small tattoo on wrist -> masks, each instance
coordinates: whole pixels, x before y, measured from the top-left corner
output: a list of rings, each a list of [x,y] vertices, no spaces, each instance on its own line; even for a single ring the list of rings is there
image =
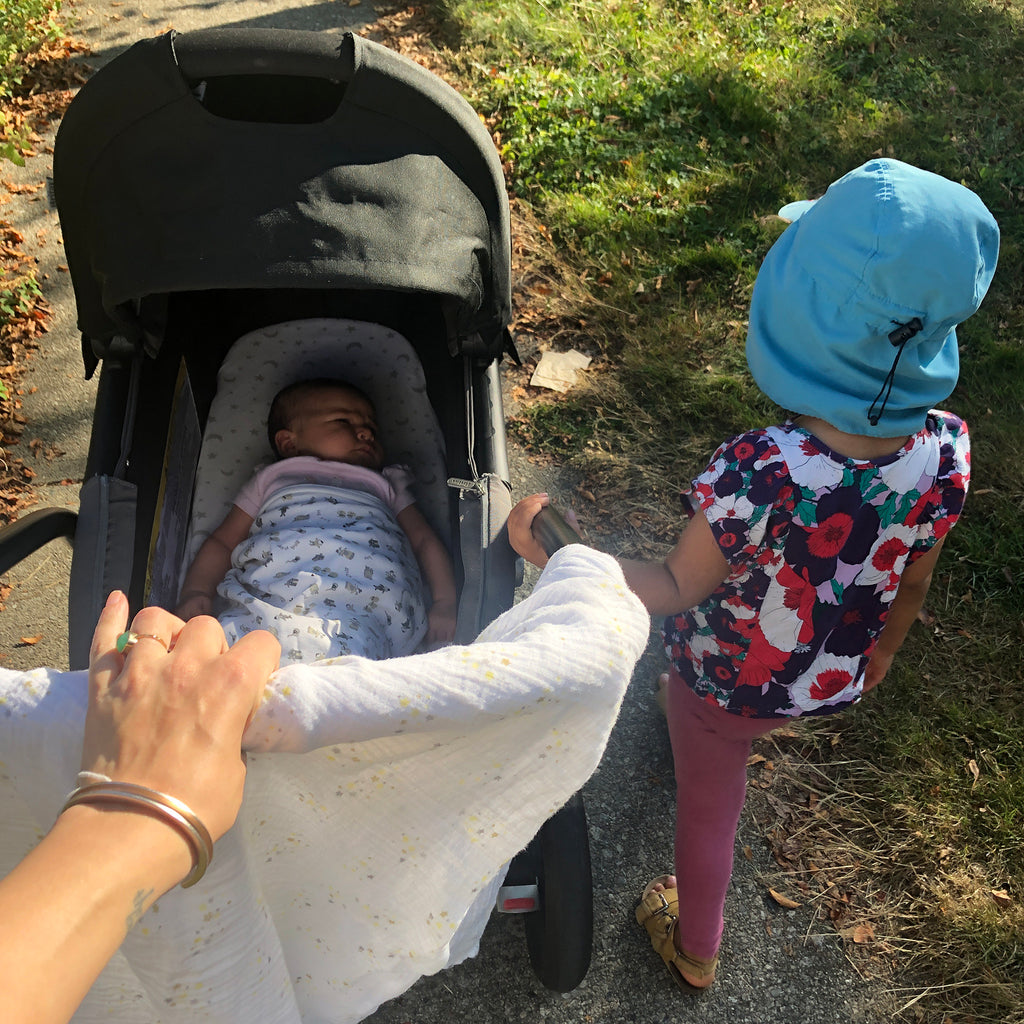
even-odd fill
[[[155,891],[151,888],[147,890],[141,889],[137,891],[132,901],[132,909],[126,920],[126,930],[131,931],[138,922],[145,914],[147,907],[147,901]]]

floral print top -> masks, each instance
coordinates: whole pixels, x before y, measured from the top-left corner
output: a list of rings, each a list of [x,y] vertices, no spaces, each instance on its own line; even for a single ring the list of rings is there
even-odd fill
[[[831,713],[860,699],[864,671],[898,587],[902,571],[946,534],[959,517],[969,482],[970,454],[967,424],[950,413],[933,410],[923,428],[900,451],[880,459],[862,462],[839,455],[794,422],[751,431],[724,443],[687,494],[691,512],[702,510],[730,567],[729,575],[703,604],[666,620],[662,632],[666,650],[681,678],[700,696],[744,717],[769,718]]]

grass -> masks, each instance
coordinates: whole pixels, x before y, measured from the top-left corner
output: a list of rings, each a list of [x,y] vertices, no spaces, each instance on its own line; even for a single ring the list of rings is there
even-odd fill
[[[53,19],[60,8],[60,0],[5,0],[0,9],[0,101],[9,98],[22,80],[24,56],[42,40],[55,37],[61,31]],[[22,165],[24,161],[19,151],[24,141],[24,135],[0,112],[0,163],[6,160]]]
[[[840,795],[810,805],[793,828],[804,854],[790,866],[832,916],[833,890],[847,895],[837,926],[869,921],[875,938],[851,949],[894,954],[904,1020],[1024,1021],[1024,717],[1021,708],[1024,552],[1024,300],[1020,250],[1024,239],[1024,162],[1019,143],[1024,87],[1023,0],[802,0],[448,0],[444,7],[452,66],[466,95],[489,117],[516,198],[546,226],[570,279],[587,282],[560,311],[584,327],[569,336],[597,358],[587,383],[564,398],[535,400],[513,427],[528,445],[569,460],[583,475],[590,522],[630,537],[628,555],[655,550],[678,530],[676,495],[723,437],[778,416],[749,379],[742,356],[750,291],[760,261],[783,227],[772,215],[787,200],[819,194],[838,175],[877,154],[891,155],[965,183],[980,194],[1002,225],[1002,262],[985,305],[960,331],[963,376],[947,405],[969,420],[973,441],[973,485],[965,516],[950,538],[929,597],[932,622],[915,626],[883,691],[848,715],[800,729],[780,747],[775,786]]]
[[[21,429],[16,412],[15,386],[23,369],[23,361],[45,316],[34,261],[21,248],[23,237],[0,219],[0,499],[0,523],[5,522],[33,500],[30,482],[35,473],[21,460],[9,454],[5,446],[15,442]],[[29,152],[35,116],[42,98],[22,95],[35,93],[33,77],[41,43],[58,39],[61,31],[54,19],[60,7],[60,0],[4,0],[0,8],[0,172],[8,161],[23,166],[25,150]]]
[[[0,12],[0,105],[12,97],[22,81],[25,55],[45,39],[54,37],[60,31],[53,19],[60,7],[59,0],[5,0]],[[5,228],[3,240],[5,244],[4,254],[0,259],[0,327],[29,312],[41,296],[34,272],[25,273],[25,260],[15,257]],[[6,159],[23,166],[24,160],[20,152],[30,131],[30,126],[15,127],[0,108],[0,167]],[[6,398],[6,389],[0,381],[0,399]]]

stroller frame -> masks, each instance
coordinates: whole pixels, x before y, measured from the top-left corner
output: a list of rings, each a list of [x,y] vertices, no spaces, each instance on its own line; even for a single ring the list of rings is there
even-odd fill
[[[69,601],[69,659],[72,669],[86,667],[92,630],[107,592],[122,588],[135,610],[147,602],[152,552],[159,532],[177,396],[186,371],[201,429],[211,406],[218,367],[231,343],[252,330],[289,320],[326,317],[368,321],[393,328],[415,347],[447,447],[452,551],[460,595],[458,641],[467,642],[511,603],[520,570],[504,529],[511,502],[498,364],[505,353],[517,359],[511,339],[510,222],[501,168],[492,141],[476,114],[451,88],[420,66],[358,36],[262,29],[171,33],[137,44],[95,74],[71,105],[58,133],[54,159],[55,194],[75,293],[87,378],[102,364],[80,513],[44,509],[0,531],[0,573],[58,535],[75,538]],[[535,887],[541,902],[526,918],[533,967],[545,986],[569,992],[589,968],[592,927],[590,863],[582,801],[577,797],[549,822],[510,868],[509,885]],[[247,170],[258,180],[248,189],[239,186]],[[224,134],[234,149],[222,153]]]

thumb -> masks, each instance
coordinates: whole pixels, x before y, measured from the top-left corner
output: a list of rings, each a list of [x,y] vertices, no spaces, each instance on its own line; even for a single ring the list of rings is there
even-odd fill
[[[246,728],[263,699],[267,680],[278,667],[281,653],[281,645],[272,634],[263,630],[254,630],[238,640],[223,657],[237,664],[241,670],[237,678],[237,685],[241,688],[240,699],[247,705]]]

